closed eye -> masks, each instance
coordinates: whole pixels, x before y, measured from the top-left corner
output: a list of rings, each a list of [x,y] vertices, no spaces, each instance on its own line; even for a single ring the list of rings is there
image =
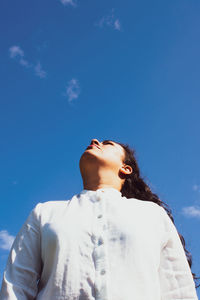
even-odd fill
[[[107,144],[114,145],[112,142],[108,141],[103,141],[102,144]]]

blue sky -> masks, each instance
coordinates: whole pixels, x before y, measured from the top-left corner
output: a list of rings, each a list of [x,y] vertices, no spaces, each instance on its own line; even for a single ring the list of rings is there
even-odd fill
[[[0,274],[2,274],[8,254],[10,244],[33,207],[39,202],[58,199],[68,199],[74,194],[83,189],[78,164],[80,156],[92,138],[109,139],[126,143],[135,148],[137,157],[142,174],[155,193],[172,208],[177,229],[184,235],[187,247],[193,254],[193,271],[200,275],[200,241],[199,237],[200,215],[200,162],[199,158],[200,148],[199,132],[200,90],[200,2],[194,0],[144,1],[50,0],[20,1],[2,0],[0,4],[1,62],[0,74],[2,83],[0,93],[1,108],[0,113],[1,160],[0,183],[1,208],[0,213]]]

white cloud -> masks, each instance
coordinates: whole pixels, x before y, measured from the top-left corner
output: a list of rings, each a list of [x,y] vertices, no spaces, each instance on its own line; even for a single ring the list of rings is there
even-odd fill
[[[115,17],[114,13],[114,9],[112,9],[110,14],[107,15],[102,17],[100,21],[97,23],[96,24],[97,26],[102,27],[107,26],[119,31],[121,30],[121,24],[118,18]]]
[[[35,72],[36,75],[41,78],[45,78],[46,77],[46,73],[42,68],[40,62],[38,62],[35,66],[34,68]]]
[[[12,58],[17,57],[15,56],[23,57],[24,55],[24,51],[18,46],[15,45],[9,48],[10,56]]]
[[[24,59],[24,51],[18,46],[15,45],[9,48],[10,59],[15,59],[21,65],[25,67],[30,68],[35,71],[35,73],[38,77],[43,78],[45,78],[47,74],[42,68],[40,62],[39,62],[35,65],[31,63]]]
[[[116,19],[114,23],[114,28],[117,30],[121,30],[121,25],[119,19]]]
[[[73,78],[73,79],[70,80],[67,85],[66,90],[66,94],[65,94],[68,98],[69,102],[70,102],[75,99],[79,97],[80,93],[80,88],[78,80]]]
[[[26,60],[22,58],[19,60],[19,63],[23,66],[27,67],[31,67],[31,64],[28,64],[30,63]]]
[[[70,5],[75,7],[76,6],[76,2],[73,0],[60,0],[63,5]]]
[[[7,230],[1,230],[0,233],[0,248],[6,250],[10,250],[11,247],[15,238],[15,237],[9,234]]]
[[[200,185],[194,184],[192,188],[195,192],[196,191],[200,192]]]
[[[190,206],[188,207],[184,207],[182,210],[182,212],[185,216],[192,217],[200,218],[200,207]]]
[[[24,59],[24,51],[18,46],[15,45],[9,48],[10,58],[15,59],[17,59],[20,64],[26,67],[30,67],[30,65],[27,60]]]

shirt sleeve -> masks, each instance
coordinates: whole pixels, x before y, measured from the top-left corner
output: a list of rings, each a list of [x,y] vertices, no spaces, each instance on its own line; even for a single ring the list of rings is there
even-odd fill
[[[165,236],[163,246],[161,252],[161,256],[159,272],[160,277],[161,297],[162,300],[176,300],[180,299],[185,300],[198,300],[195,288],[195,286],[191,270],[186,257],[185,252],[183,247],[179,236],[175,226],[163,208],[161,208],[164,221],[165,232]]]
[[[3,277],[2,285],[0,293],[0,300],[31,300],[36,298],[37,292],[37,284],[40,277],[42,262],[41,264],[40,245],[40,237],[39,214],[41,204],[39,203],[32,211],[24,224],[16,237],[10,252],[8,259],[6,268]]]

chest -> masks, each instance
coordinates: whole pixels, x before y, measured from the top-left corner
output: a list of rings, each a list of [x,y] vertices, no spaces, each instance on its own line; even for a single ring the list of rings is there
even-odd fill
[[[54,252],[60,249],[65,252],[87,251],[91,251],[96,246],[102,244],[106,244],[108,248],[114,251],[121,251],[125,248],[134,251],[141,251],[146,252],[159,250],[162,237],[162,231],[156,218],[148,214],[148,211],[137,208],[128,207],[123,209],[119,206],[102,203],[96,203],[93,205],[89,205],[73,207],[64,214],[61,212],[60,214],[54,215],[42,227],[41,238],[42,236],[42,248],[46,250],[50,250]]]

